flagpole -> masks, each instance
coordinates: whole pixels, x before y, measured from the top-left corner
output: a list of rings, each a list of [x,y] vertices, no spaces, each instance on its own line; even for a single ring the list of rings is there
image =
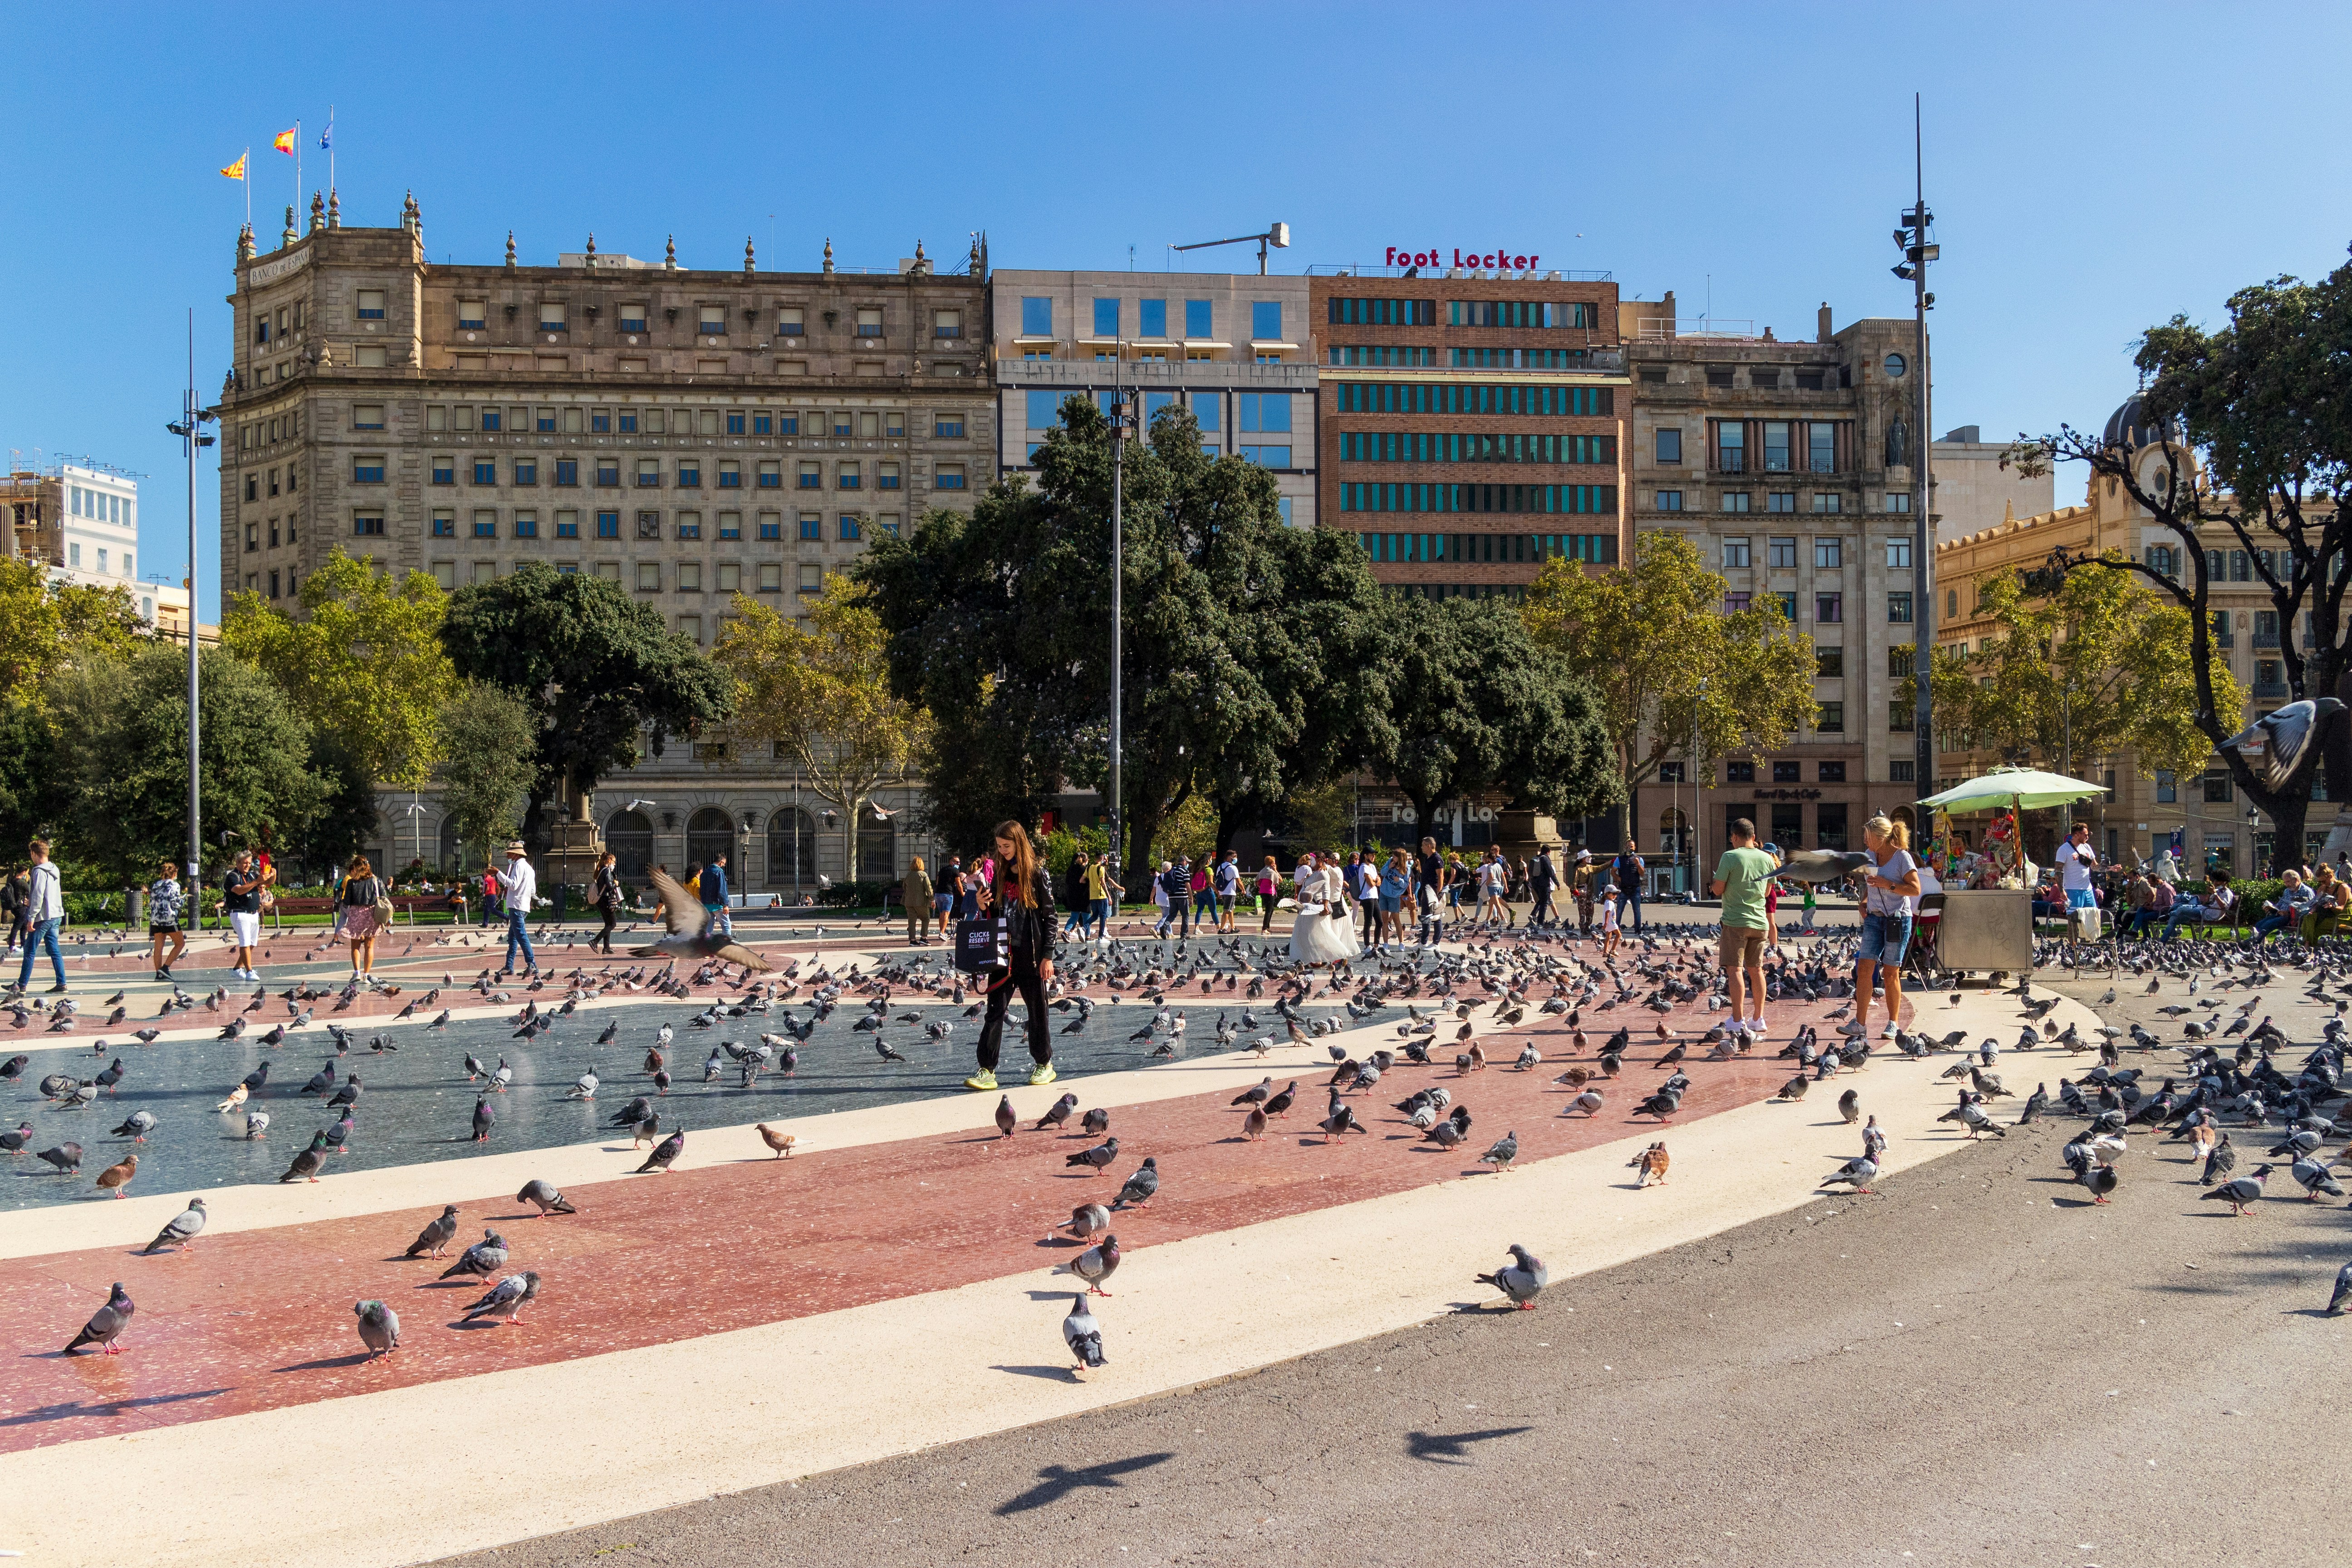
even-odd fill
[[[301,121],[298,118],[294,131],[294,151],[297,162],[296,168],[297,176],[295,195],[295,205],[299,213],[302,204],[300,198],[302,152]]]
[[[246,226],[249,229],[251,225],[250,163],[250,149],[248,145],[240,161],[240,179],[245,190],[246,205]]]
[[[326,139],[327,147],[330,152],[330,188],[331,194],[334,192],[336,184],[335,165],[335,156],[331,137],[334,121],[334,106],[331,103],[330,121]]]

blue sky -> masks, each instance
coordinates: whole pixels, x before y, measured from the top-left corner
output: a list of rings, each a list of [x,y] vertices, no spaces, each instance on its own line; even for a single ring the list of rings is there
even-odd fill
[[[842,264],[889,266],[919,238],[948,258],[983,227],[1003,267],[1155,267],[1168,244],[1289,223],[1296,239],[1280,266],[1379,260],[1386,245],[1513,246],[1561,266],[1611,269],[1627,292],[1806,336],[1823,300],[1841,321],[1909,311],[1889,234],[1912,193],[1911,91],[1925,92],[1929,200],[1938,217],[1937,428],[1977,423],[1989,436],[2100,421],[2130,389],[2134,334],[2177,311],[2212,322],[2231,289],[2280,273],[2323,274],[2346,258],[2347,109],[2303,63],[2346,58],[2352,8],[2331,6],[1527,5],[1501,10],[1265,3],[1126,8],[1075,5],[245,6],[210,19],[88,6],[13,15],[11,111],[0,130],[16,192],[0,280],[16,305],[0,399],[0,447],[104,460],[144,473],[146,568],[184,570],[184,468],[163,424],[176,412],[193,304],[199,392],[216,394],[228,351],[226,294],[244,194],[213,171],[252,145],[256,229],[272,246],[294,172],[268,140],[300,117],[306,186],[326,181],[315,138],[333,102],[345,222],[389,226],[414,187],[434,256],[494,261],[510,227],[527,262],[583,245],[656,258],[671,232],[686,264],[736,268],[748,234],[765,265],[813,267],[828,235]],[[217,545],[210,476],[198,481],[207,606]],[[1211,265],[1253,266],[1236,246]]]

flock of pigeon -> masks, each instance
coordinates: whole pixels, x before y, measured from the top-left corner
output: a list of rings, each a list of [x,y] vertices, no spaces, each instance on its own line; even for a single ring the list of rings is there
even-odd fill
[[[1085,1030],[1103,1002],[1150,1004],[1150,1021],[1125,1038],[1150,1061],[1185,1050],[1192,1011],[1215,1008],[1214,1049],[1270,1052],[1278,1035],[1296,1044],[1353,1026],[1393,1025],[1395,1041],[1358,1057],[1333,1044],[1320,1142],[1370,1131],[1353,1097],[1409,1068],[1454,1069],[1454,1083],[1489,1066],[1481,1033],[1547,1019],[1570,1040],[1564,1116],[1600,1115],[1631,1053],[1669,1076],[1644,1082],[1630,1114],[1670,1124],[1690,1086],[1689,1066],[1751,1056],[1764,1042],[1727,1021],[1692,1034],[1669,1025],[1677,1009],[1720,1016],[1727,1002],[1707,933],[1691,928],[1637,939],[1613,959],[1589,956],[1572,932],[1536,931],[1451,950],[1370,955],[1321,971],[1298,970],[1277,945],[1242,938],[1076,948],[1058,969],[1051,1003],[1065,1035]],[[1940,1120],[1979,1140],[2046,1117],[2076,1116],[2086,1124],[2061,1157],[2095,1203],[2106,1204],[2121,1185],[2117,1159],[2137,1130],[2187,1146],[2210,1197],[2244,1215],[2263,1195],[2274,1163],[2239,1175],[2230,1131],[2251,1131],[2311,1198],[2344,1195],[2323,1142],[2352,1133],[2342,1114],[2346,1002],[2337,999],[2321,1041],[2282,1068],[2292,1048],[2256,994],[2281,976],[2263,951],[2176,943],[2124,954],[2154,995],[2170,976],[2189,999],[2158,1011],[2184,1020],[2185,1046],[2167,1046],[2141,1026],[2056,1027],[2056,995],[2018,984],[2019,1036],[2010,1044],[1929,1027],[1936,996],[1915,994],[1916,1025],[1878,1042],[1852,1016],[1851,937],[1832,934],[1771,957],[1768,997],[1832,1005],[1777,1053],[1796,1068],[1779,1096],[1792,1100],[1887,1052],[1918,1059],[1950,1054],[1958,1100]],[[689,1017],[688,1029],[758,1017],[757,1041],[719,1040],[702,1066],[705,1084],[732,1069],[745,1088],[770,1071],[791,1075],[816,1023],[862,996],[857,1022],[884,1066],[908,1059],[887,1036],[904,1026],[940,1047],[982,1010],[962,976],[925,953],[841,972],[793,963]],[[1113,1215],[1147,1207],[1161,1191],[1158,1159],[1145,1157],[1108,1204],[1080,1203],[1055,1235],[1087,1245],[1056,1270],[1082,1282],[1062,1325],[1079,1370],[1105,1365],[1103,1330],[1091,1307],[1121,1261]],[[509,1020],[525,1041],[595,997],[623,987],[681,998],[725,975],[710,963],[689,982],[671,971],[572,972],[561,1005],[543,1010],[533,997]],[[642,1062],[652,1093],[635,1096],[610,1123],[654,1147],[637,1173],[667,1172],[685,1149],[685,1129],[664,1127],[674,1026],[662,1024]],[[349,1133],[365,1084],[330,1063],[304,1088],[342,1116],[296,1155],[282,1181],[312,1180]],[[2088,1071],[2027,1095],[2015,1122],[2003,1122],[2002,1050],[2094,1055]],[[1393,1107],[1425,1140],[1453,1149],[1468,1139],[1473,1120],[1447,1081],[1427,1081]],[[1870,1194],[1887,1138],[1848,1086],[1837,1101],[1843,1121],[1861,1123],[1862,1151],[1822,1184]],[[1277,1088],[1271,1075],[1234,1100],[1245,1139],[1257,1139],[1296,1107],[1302,1081]],[[1508,1263],[1477,1278],[1516,1308],[1532,1309],[1549,1279],[1543,1262],[1515,1244]],[[467,1313],[513,1322],[540,1292],[540,1277],[526,1270],[499,1278]],[[513,1072],[466,1055],[466,1080],[478,1084],[470,1135],[486,1141]],[[135,1308],[120,1284],[70,1347],[113,1351]],[[2312,999],[2352,996],[2345,954],[2295,952],[2285,959],[2309,976]],[[1121,1159],[1105,1109],[1080,1115],[1078,1131],[1101,1141],[1065,1157],[1071,1166],[1108,1173]],[[89,1080],[53,1074],[41,1088],[58,1105],[86,1104],[122,1081],[121,1058]],[[357,1302],[358,1332],[371,1357],[398,1348],[398,1315],[384,1301]],[[506,1241],[491,1230],[446,1276],[489,1279],[508,1264]],[[245,1103],[268,1084],[267,1062],[229,1091],[222,1114],[245,1113],[249,1138],[265,1135],[268,1118]],[[148,1250],[187,1246],[205,1225],[199,1198],[161,1232]],[[1662,1140],[1634,1156],[1640,1186],[1664,1183],[1671,1160]],[[458,1224],[452,1205],[408,1254],[438,1258]],[[547,1183],[534,1181],[517,1197],[551,1215],[578,1211]],[[1478,1160],[1503,1173],[1520,1152],[1516,1131],[1492,1142]],[[1079,1100],[1066,1092],[1031,1129],[1065,1129]],[[99,1179],[119,1197],[137,1171],[135,1152]],[[37,1154],[62,1172],[79,1169],[80,1148],[65,1142]],[[23,1153],[34,1140],[30,1124],[0,1135],[0,1152]],[[761,1123],[758,1130],[777,1159],[793,1153],[794,1138]],[[604,1082],[593,1067],[564,1095],[593,1100]],[[221,1034],[235,1039],[267,996],[257,992]],[[296,990],[280,1040],[312,1021]],[[1531,1038],[1507,1063],[1525,1072],[1546,1059]],[[2329,1308],[2352,1305],[2352,1265],[2346,1265]],[[1020,1130],[1008,1096],[995,1109],[1002,1137]],[[143,1142],[154,1120],[142,1110],[118,1131]],[[962,1007],[961,1020],[910,1007],[916,999]],[[490,1002],[513,1001],[484,974],[472,988]],[[438,987],[404,1007],[403,1019],[435,1006]],[[1309,1001],[1338,1004],[1322,1018],[1300,1012]],[[23,1057],[0,1065],[0,1078],[19,1077]],[[341,1057],[352,1035],[329,1023]],[[198,1005],[176,991],[165,1012]],[[596,1043],[618,1049],[615,1024]]]

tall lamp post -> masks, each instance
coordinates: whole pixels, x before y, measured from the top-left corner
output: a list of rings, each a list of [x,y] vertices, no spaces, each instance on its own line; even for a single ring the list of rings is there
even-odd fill
[[[194,380],[193,308],[188,310],[188,377],[180,420],[167,424],[167,431],[182,438],[186,462],[189,565],[187,578],[187,672],[186,676],[188,778],[187,867],[193,928],[201,931],[201,866],[198,624],[199,563],[195,492],[195,467],[198,449],[215,445],[215,437],[202,431],[202,425],[216,420],[216,415],[199,406]]]
[[[1932,553],[1931,500],[1930,384],[1926,312],[1934,307],[1935,297],[1927,288],[1928,265],[1939,258],[1939,247],[1929,239],[1934,217],[1924,201],[1924,163],[1919,97],[1915,92],[1915,205],[1900,216],[1894,237],[1906,259],[1892,269],[1896,277],[1913,282],[1915,290],[1914,436],[1916,452],[1913,459],[1915,683],[1915,800],[1934,792],[1934,748],[1932,735],[1932,656],[1935,596]],[[1927,824],[1917,824],[1924,837]]]
[[[1140,427],[1133,395],[1123,384],[1124,357],[1116,362],[1114,395],[1109,416],[1114,453],[1114,491],[1111,527],[1111,637],[1109,698],[1109,749],[1108,770],[1110,846],[1114,880],[1124,872],[1123,800],[1121,786],[1123,725],[1123,451],[1128,441]],[[1123,355],[1124,342],[1115,350]]]

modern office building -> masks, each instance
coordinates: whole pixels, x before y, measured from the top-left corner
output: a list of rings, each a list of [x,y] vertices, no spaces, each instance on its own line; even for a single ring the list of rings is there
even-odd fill
[[[1636,792],[1636,837],[1687,879],[1686,856],[1710,857],[1725,846],[1727,823],[1745,816],[1781,848],[1859,847],[1862,824],[1876,811],[1905,812],[1917,795],[1912,708],[1893,699],[1911,666],[1916,615],[1912,501],[1914,330],[1911,321],[1864,320],[1836,330],[1823,304],[1813,341],[1785,342],[1746,323],[1676,319],[1673,293],[1655,302],[1627,300],[1627,355],[1633,373],[1631,513],[1636,531],[1681,533],[1727,584],[1727,609],[1743,609],[1767,594],[1816,646],[1818,722],[1768,757],[1717,759],[1712,779],[1693,781],[1679,764]]]
[[[0,479],[0,510],[7,515],[6,553],[41,562],[58,577],[79,583],[121,588],[130,594],[143,621],[184,630],[187,595],[184,585],[139,578],[140,499],[138,479],[126,472],[84,460],[16,470]]]
[[[303,580],[338,546],[395,570],[428,571],[447,588],[493,578],[531,561],[616,581],[676,630],[709,646],[740,591],[783,608],[820,591],[823,578],[931,506],[965,507],[994,471],[995,416],[977,329],[985,306],[982,247],[944,274],[923,253],[887,268],[836,267],[828,241],[816,270],[761,270],[748,240],[740,264],[698,268],[582,249],[549,266],[523,266],[511,237],[502,264],[431,264],[413,196],[394,227],[349,228],[315,196],[308,232],[297,233],[290,207],[278,248],[263,256],[241,235],[236,268],[233,362],[220,402],[222,556],[226,582],[290,611]],[[776,761],[708,740],[604,784],[595,825],[630,866],[690,863],[727,842],[740,888],[793,891],[841,870],[845,833]],[[395,864],[455,856],[437,805],[405,816],[408,799],[386,802],[383,851]],[[881,822],[860,825],[862,872],[902,867],[907,849]]]
[[[1220,273],[999,270],[990,277],[991,331],[999,409],[998,467],[1007,473],[1024,471],[1073,393],[1093,397],[1106,408],[1122,387],[1136,392],[1146,422],[1172,404],[1191,408],[1206,448],[1261,464],[1275,474],[1286,523],[1315,527],[1317,512],[1316,377],[1307,278]]]
[[[1496,256],[1500,267],[1455,267],[1440,275],[1411,265],[1312,269],[1310,308],[1319,384],[1316,394],[1322,525],[1357,533],[1378,578],[1397,592],[1434,596],[1517,596],[1550,557],[1613,565],[1631,545],[1622,465],[1630,410],[1616,286],[1608,274],[1533,270],[1537,258]]]

